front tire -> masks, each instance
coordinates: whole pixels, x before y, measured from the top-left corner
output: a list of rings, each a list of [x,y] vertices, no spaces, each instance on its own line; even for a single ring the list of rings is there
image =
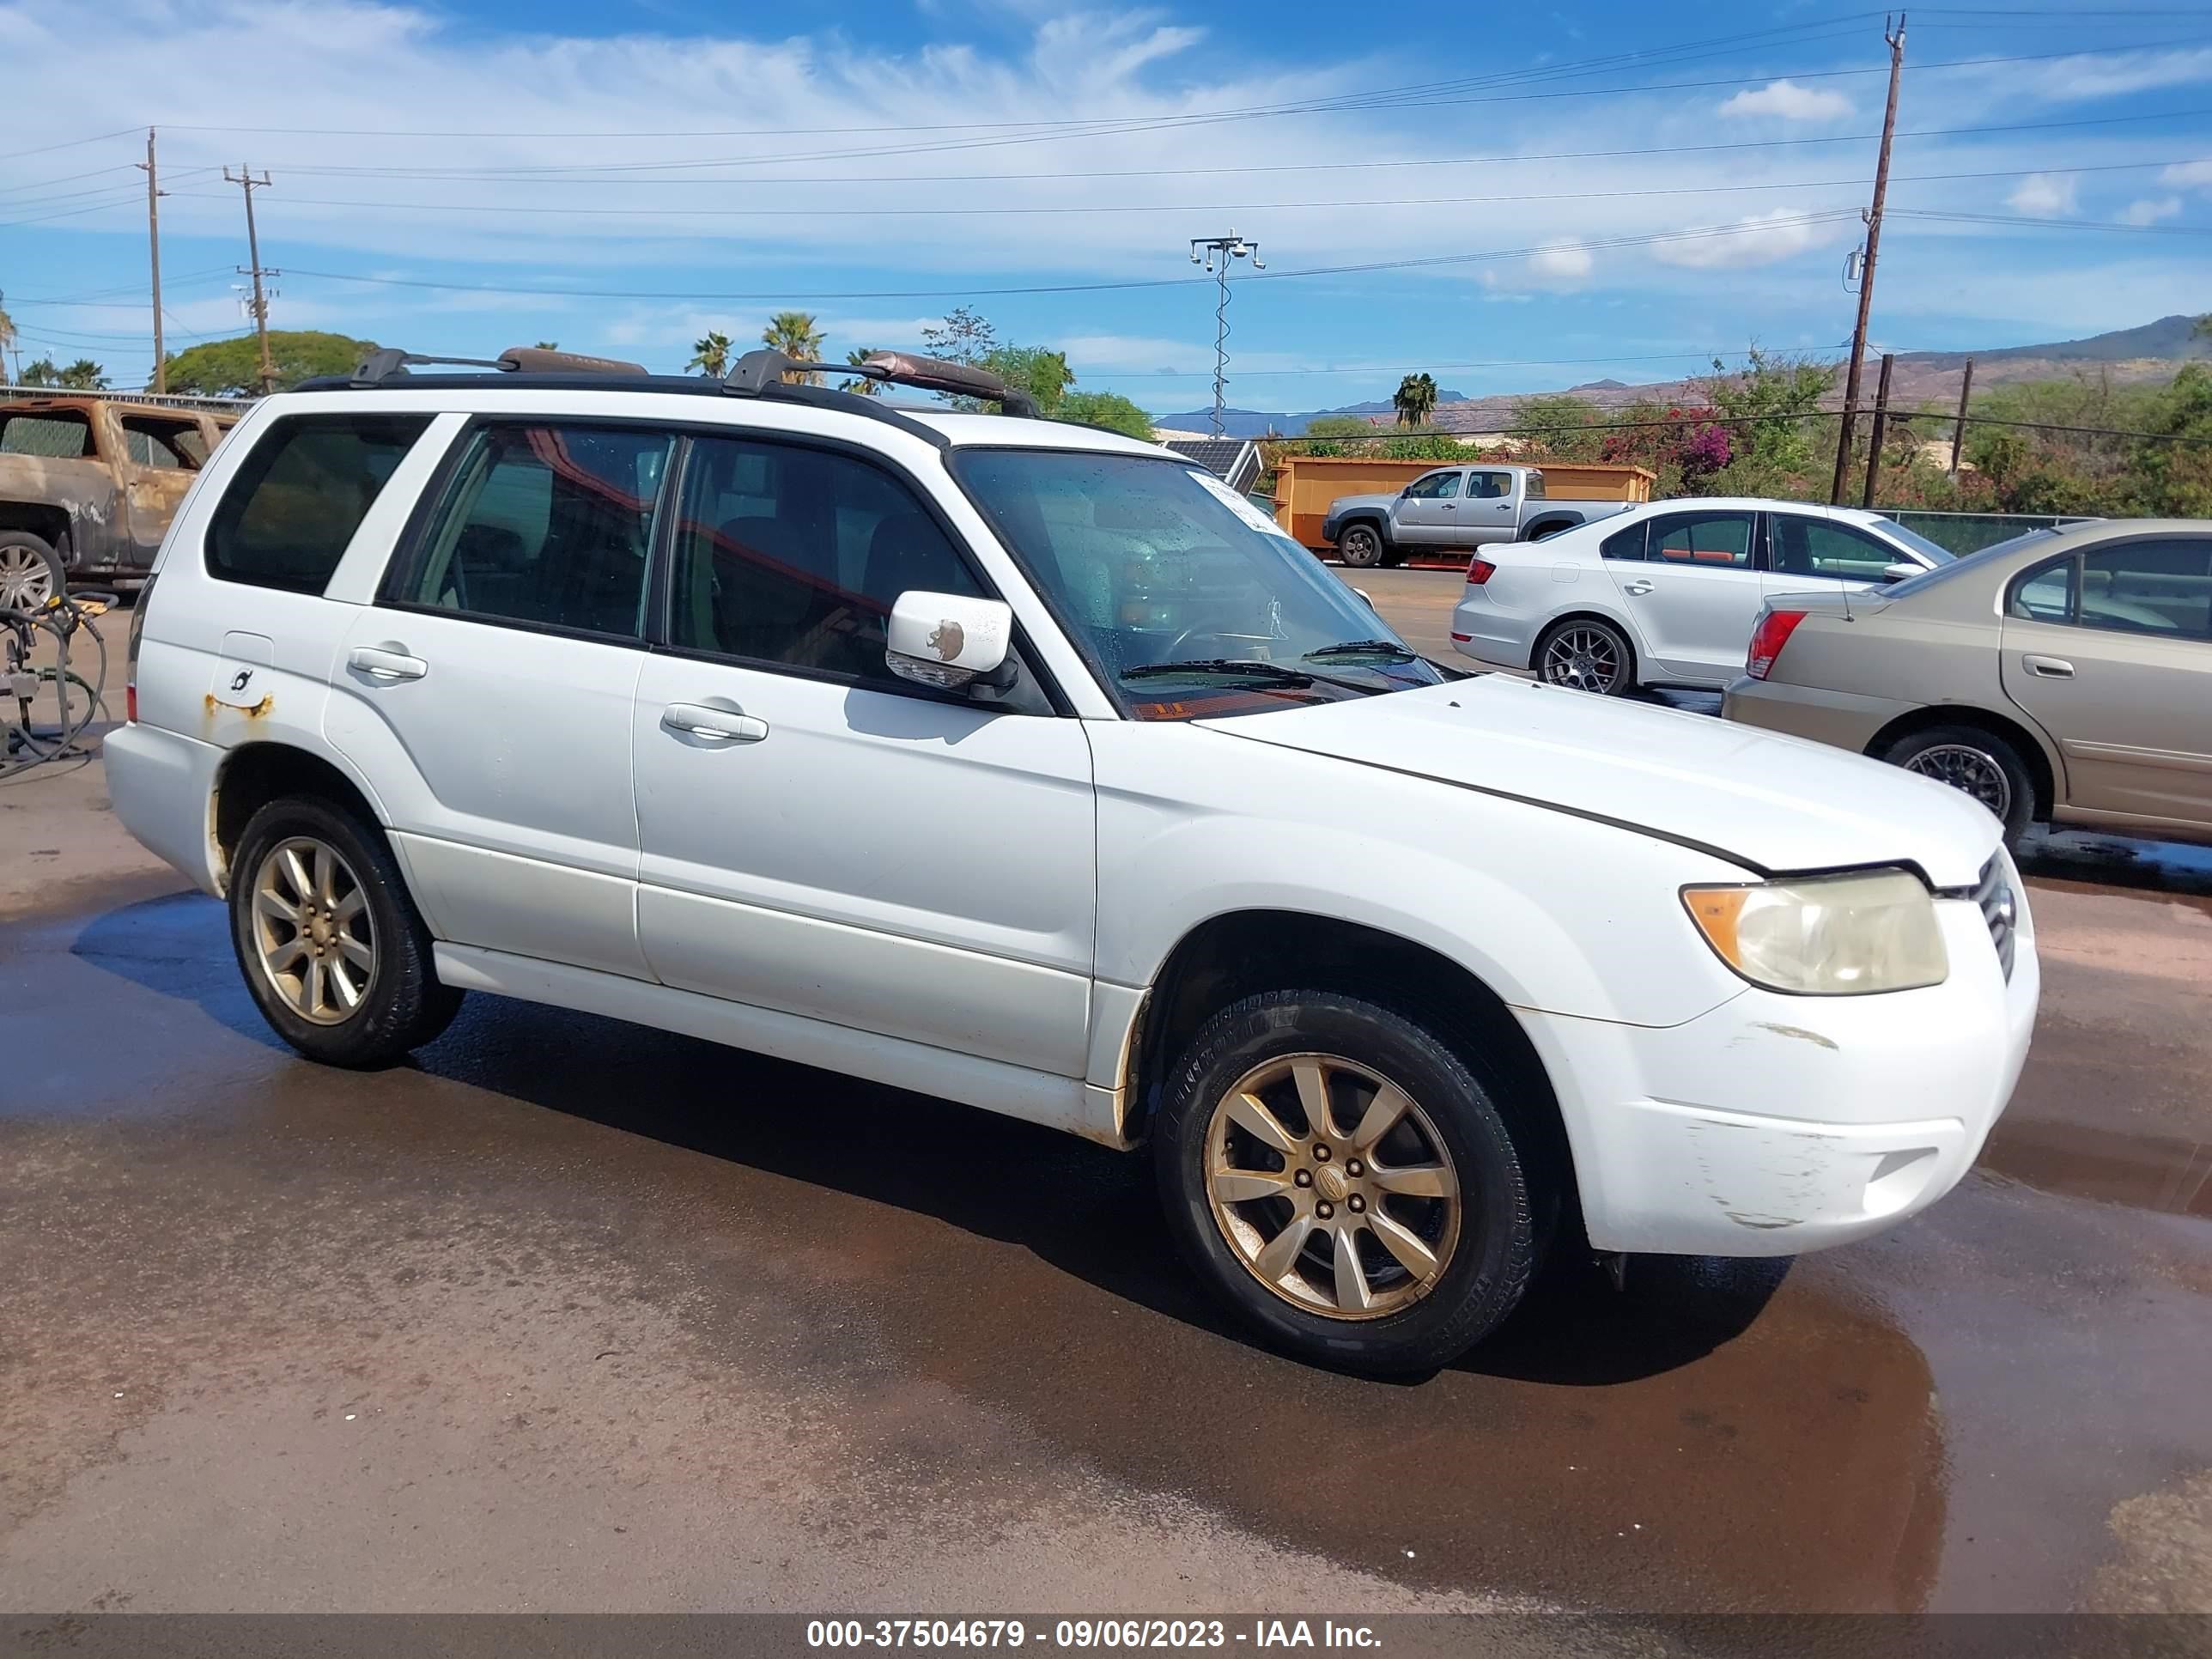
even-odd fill
[[[2015,746],[1996,733],[1972,725],[1945,725],[1928,728],[1893,742],[1881,754],[1883,760],[1954,787],[1980,801],[2003,824],[2006,844],[2016,848],[2032,824],[2035,804],[2034,778]]]
[[[1534,665],[1538,677],[1547,683],[1606,696],[1623,696],[1636,686],[1634,651],[1624,634],[1612,624],[1590,617],[1577,617],[1555,625],[1543,635],[1535,652]]]
[[[1346,566],[1357,568],[1373,568],[1383,561],[1385,548],[1380,533],[1373,526],[1362,523],[1348,526],[1340,532],[1338,546],[1340,558]]]
[[[249,819],[232,860],[228,895],[234,946],[250,993],[271,1028],[301,1054],[326,1064],[357,1069],[388,1065],[439,1036],[459,1011],[462,995],[437,981],[432,962],[432,940],[380,831],[337,804],[311,798],[283,798],[265,805]]]
[[[1336,994],[1300,989],[1250,996],[1225,1007],[1202,1027],[1172,1073],[1153,1138],[1157,1179],[1172,1234],[1193,1271],[1220,1301],[1276,1346],[1318,1364],[1375,1374],[1426,1372],[1451,1361],[1493,1330],[1518,1304],[1539,1260],[1529,1167],[1491,1096],[1462,1058],[1423,1027],[1381,1005]]]
[[[0,531],[0,611],[38,611],[46,608],[54,596],[66,590],[64,566],[54,547],[41,537],[26,531]]]

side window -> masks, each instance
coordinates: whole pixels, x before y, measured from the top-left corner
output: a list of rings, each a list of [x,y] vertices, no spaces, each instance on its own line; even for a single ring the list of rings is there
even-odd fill
[[[1620,561],[1643,561],[1645,556],[1646,522],[1639,521],[1604,538],[1600,544],[1601,556],[1605,559]]]
[[[2007,614],[2018,619],[2064,624],[2073,622],[2077,561],[2069,558],[2015,579],[2007,606]]]
[[[79,412],[58,411],[33,415],[0,415],[0,454],[15,454],[52,459],[82,459],[93,453],[89,419]]]
[[[1648,558],[1651,561],[1705,568],[1747,569],[1751,563],[1753,515],[1747,512],[1719,511],[1698,514],[1681,514],[1650,521]]]
[[[1455,498],[1459,494],[1462,474],[1457,471],[1452,470],[1425,475],[1407,487],[1405,493],[1410,499],[1425,500],[1441,500]]]
[[[1770,513],[1768,520],[1771,568],[1780,574],[1877,583],[1889,564],[1904,561],[1903,552],[1856,527],[1790,514]]]
[[[518,623],[630,639],[641,639],[654,516],[673,440],[669,433],[646,428],[499,422],[483,427],[471,437],[401,599],[404,603]]]
[[[310,593],[320,593],[355,533],[392,474],[429,422],[427,416],[355,414],[295,416],[280,422],[261,438],[233,479],[211,521],[204,546],[208,574],[222,580]]]
[[[2081,559],[2078,620],[2082,626],[2130,632],[2212,640],[2212,538],[2173,538],[2136,542],[2085,552]]]
[[[1510,495],[1510,475],[1502,472],[1480,471],[1468,474],[1468,495],[1470,498],[1491,500],[1504,499]]]
[[[1540,472],[1531,472],[1527,475],[1525,494],[1526,500],[1537,501],[1547,499],[1547,490],[1543,476]]]
[[[984,588],[906,483],[866,461],[831,452],[741,439],[703,438],[695,441],[686,471],[675,541],[671,637],[674,645],[764,663],[853,677],[888,689],[908,690],[884,663],[885,626],[897,597],[911,590],[984,597]]]
[[[121,420],[128,459],[140,466],[165,470],[196,471],[204,454],[198,453],[199,435],[197,428],[188,423],[127,416]]]

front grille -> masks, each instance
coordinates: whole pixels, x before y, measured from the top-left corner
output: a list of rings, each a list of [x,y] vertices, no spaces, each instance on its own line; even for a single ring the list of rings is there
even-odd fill
[[[1989,928],[2006,981],[2012,977],[2015,957],[2016,902],[2003,857],[2000,852],[1984,867],[1973,896]]]

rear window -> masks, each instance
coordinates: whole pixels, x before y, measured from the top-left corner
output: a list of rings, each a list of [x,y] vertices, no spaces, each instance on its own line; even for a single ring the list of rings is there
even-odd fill
[[[299,416],[283,420],[256,445],[230,485],[209,530],[204,556],[209,574],[223,580],[307,593],[321,593],[355,533],[398,464],[428,424],[428,416],[365,414]]]

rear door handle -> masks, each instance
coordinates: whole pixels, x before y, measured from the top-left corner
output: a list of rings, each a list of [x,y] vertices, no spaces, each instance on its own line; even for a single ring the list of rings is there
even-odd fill
[[[765,739],[769,729],[765,720],[745,714],[741,709],[690,703],[674,703],[664,708],[660,724],[672,731],[720,742],[751,743]]]
[[[1625,585],[1623,591],[1629,595],[1640,596],[1651,592],[1654,584],[1647,579],[1639,579]]]
[[[422,679],[428,674],[428,663],[407,653],[404,647],[390,643],[379,647],[354,647],[348,657],[349,665],[377,680],[387,683]]]
[[[2071,678],[2075,673],[2074,665],[2064,659],[2033,654],[2027,654],[2023,656],[2023,663],[2028,672],[2039,677],[2060,678]]]

